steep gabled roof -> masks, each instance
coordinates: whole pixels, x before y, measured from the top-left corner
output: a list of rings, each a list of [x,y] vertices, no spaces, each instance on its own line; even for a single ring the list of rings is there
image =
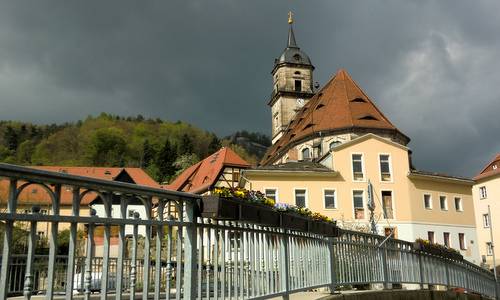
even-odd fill
[[[77,167],[55,166],[31,166],[35,169],[69,174],[113,181],[121,181],[157,188],[161,186],[155,181],[143,170],[139,168],[102,167]],[[31,185],[20,194],[18,201],[20,205],[26,204],[35,205],[50,205],[51,201],[47,193],[38,185]],[[73,196],[71,189],[63,188],[61,191],[61,205],[71,205]],[[8,180],[0,180],[0,199],[7,193],[9,184]],[[94,193],[89,193],[81,200],[81,205],[87,205],[94,201],[96,197]]]
[[[229,148],[223,147],[218,151],[201,161],[190,167],[183,172],[170,184],[164,188],[180,191],[188,191],[197,193],[201,193],[207,190],[216,183],[219,178],[219,176],[225,167],[249,168],[250,164],[244,160]]]
[[[495,156],[481,171],[477,176],[472,179],[477,180],[478,180],[486,178],[492,176],[500,174],[500,153],[499,153],[495,155]]]
[[[308,102],[296,115],[286,130],[284,135],[271,146],[261,162],[264,165],[274,162],[280,155],[283,151],[288,149],[296,143],[300,141],[314,136],[319,132],[326,134],[336,132],[361,130],[365,133],[373,129],[391,132],[400,136],[404,140],[409,142],[409,138],[398,130],[390,121],[375,105],[372,101],[361,89],[344,69],[340,69],[321,90],[312,97]]]

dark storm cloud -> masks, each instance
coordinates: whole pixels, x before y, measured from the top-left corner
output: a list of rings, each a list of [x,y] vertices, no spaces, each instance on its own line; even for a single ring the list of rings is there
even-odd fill
[[[0,3],[0,118],[42,123],[72,121],[103,111],[123,115],[142,115],[190,122],[223,135],[241,129],[269,132],[270,124],[269,110],[266,105],[271,89],[270,71],[275,57],[283,50],[287,34],[286,13],[293,9],[296,17],[295,31],[298,43],[310,56],[316,68],[315,79],[324,84],[340,66],[346,68],[391,120],[412,139],[415,162],[418,168],[472,176],[500,147],[499,97],[496,88],[500,85],[499,38],[500,34],[499,3],[492,1],[349,1],[296,2],[284,1],[215,1],[64,1],[5,1]]]

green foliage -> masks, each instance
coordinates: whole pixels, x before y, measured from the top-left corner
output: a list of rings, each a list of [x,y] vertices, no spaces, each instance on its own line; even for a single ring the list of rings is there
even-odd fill
[[[217,151],[224,145],[229,146],[250,163],[255,163],[260,159],[241,146],[235,145],[229,140],[221,140],[214,134],[180,121],[176,122],[169,122],[158,119],[147,119],[140,115],[133,117],[123,117],[104,113],[96,117],[90,116],[74,123],[39,125],[10,121],[0,121],[0,162],[4,162],[23,165],[106,166],[114,166],[139,167],[144,168],[156,181],[165,182],[170,180],[181,171],[200,160]],[[260,134],[244,132],[239,133],[257,140],[263,139]]]

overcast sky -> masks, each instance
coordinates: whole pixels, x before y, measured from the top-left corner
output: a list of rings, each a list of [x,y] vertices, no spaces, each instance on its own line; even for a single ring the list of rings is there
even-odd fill
[[[315,80],[323,84],[340,68],[345,68],[396,126],[410,137],[416,168],[472,177],[500,148],[500,22],[498,1],[416,1],[268,1],[201,0],[197,1],[20,1],[0,1],[0,119],[45,123],[73,121],[104,112],[122,115],[136,115],[186,121],[221,135],[243,129],[270,133],[270,112],[266,104],[272,88],[270,74],[274,60],[285,47],[288,27],[286,14],[290,9],[296,14],[294,27],[298,44],[310,57],[315,67]]]

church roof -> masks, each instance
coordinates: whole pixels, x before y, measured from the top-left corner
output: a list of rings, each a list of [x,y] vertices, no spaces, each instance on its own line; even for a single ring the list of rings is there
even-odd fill
[[[368,96],[361,89],[344,69],[340,69],[321,90],[312,97],[302,109],[298,111],[294,118],[289,125],[282,137],[277,140],[268,150],[261,162],[262,165],[273,163],[282,154],[291,147],[299,142],[316,137],[320,131],[322,135],[330,134],[334,132],[353,132],[357,131],[367,133],[372,130],[387,131],[399,135],[409,143],[409,138],[398,130],[383,113],[379,110]]]
[[[228,147],[224,147],[203,160],[193,165],[180,174],[173,182],[164,188],[168,189],[188,192],[201,193],[207,190],[217,182],[221,173],[225,167],[249,168],[250,164],[244,160]]]
[[[490,177],[495,175],[499,175],[500,173],[500,153],[497,153],[495,157],[482,169],[480,173],[473,178],[474,180],[478,180]]]

